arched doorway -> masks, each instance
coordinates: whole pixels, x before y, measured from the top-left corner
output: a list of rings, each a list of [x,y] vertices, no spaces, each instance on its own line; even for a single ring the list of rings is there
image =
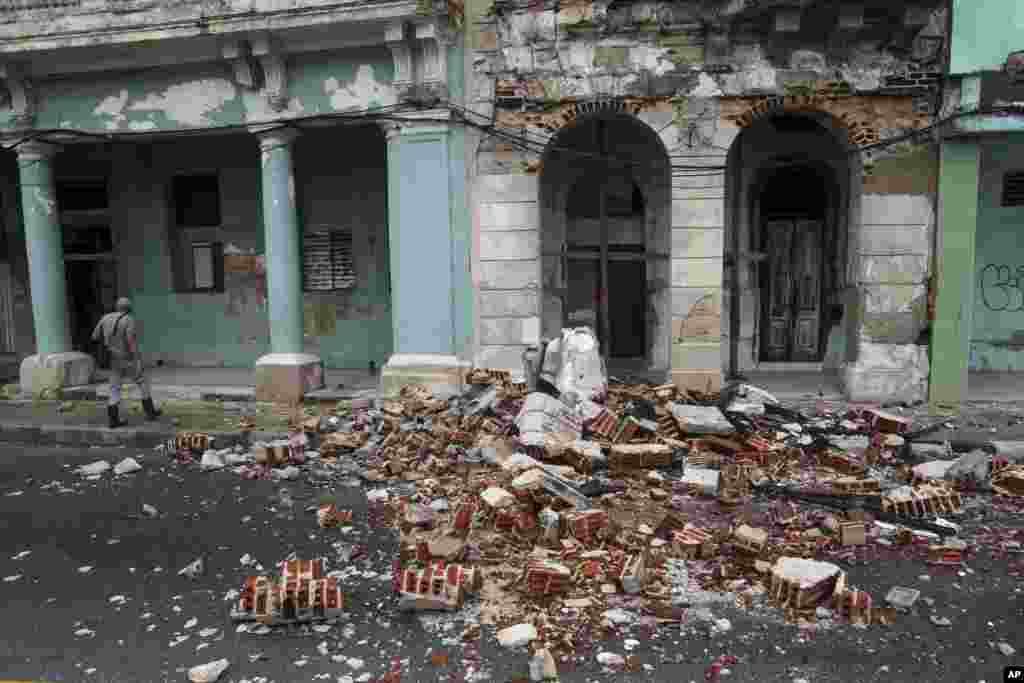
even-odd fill
[[[758,358],[761,363],[782,362],[821,363],[825,354],[828,331],[834,317],[836,285],[839,279],[836,268],[837,227],[833,209],[837,196],[833,172],[825,163],[804,163],[769,165],[761,170],[756,197],[758,218],[758,252],[764,255],[759,272],[758,288],[761,305],[760,309]]]
[[[551,142],[544,156],[541,179],[542,336],[555,337],[563,327],[590,325],[596,332],[611,373],[660,374],[668,372],[670,323],[669,301],[671,192],[669,159],[662,142],[650,127],[633,117],[616,113],[589,116],[562,130]]]
[[[804,372],[816,376],[838,370],[841,363],[856,359],[857,279],[857,250],[854,243],[859,223],[861,164],[850,152],[842,125],[827,113],[811,111],[779,111],[754,121],[737,136],[729,150],[726,176],[724,306],[729,312],[722,318],[722,333],[729,346],[724,360],[726,377],[741,377],[757,371]]]

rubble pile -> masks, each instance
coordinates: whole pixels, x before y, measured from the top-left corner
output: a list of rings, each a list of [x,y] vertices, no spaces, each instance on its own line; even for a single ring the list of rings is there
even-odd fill
[[[958,526],[945,519],[961,512],[964,491],[984,480],[997,494],[1018,496],[1024,494],[1024,467],[990,457],[910,467],[904,462],[913,449],[912,423],[899,415],[865,406],[838,411],[823,403],[810,415],[784,407],[764,390],[738,383],[714,395],[679,390],[675,385],[607,383],[602,363],[595,361],[584,330],[564,334],[561,355],[546,356],[537,382],[517,382],[506,372],[477,369],[466,374],[468,389],[459,396],[435,396],[421,386],[406,386],[396,399],[339,406],[333,415],[295,417],[289,439],[215,452],[203,435],[182,435],[174,445],[176,454],[213,453],[245,477],[281,477],[314,467],[339,468],[379,487],[368,493],[371,515],[392,527],[401,541],[390,572],[398,609],[459,611],[469,599],[479,600],[482,620],[497,627],[499,643],[509,648],[533,646],[531,670],[550,676],[555,655],[573,651],[583,640],[581,625],[612,629],[626,607],[644,612],[648,624],[679,623],[686,611],[719,601],[746,607],[766,599],[791,623],[814,623],[823,607],[854,625],[891,624],[897,607],[917,599],[897,590],[881,605],[849,583],[839,563],[858,559],[862,550],[881,548],[910,551],[929,564],[959,566],[972,547],[956,537]],[[305,578],[248,577],[233,617],[273,623],[326,618],[344,604],[339,587],[318,575],[315,560]],[[323,529],[351,522],[351,514],[325,501],[317,510],[317,521]],[[613,656],[613,667],[630,666],[630,657]]]

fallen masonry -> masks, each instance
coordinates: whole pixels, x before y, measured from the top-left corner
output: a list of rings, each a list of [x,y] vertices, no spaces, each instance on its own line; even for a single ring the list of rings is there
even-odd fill
[[[902,550],[917,561],[961,565],[973,550],[947,518],[958,515],[969,490],[935,468],[921,482],[903,458],[915,438],[905,417],[861,408],[836,411],[825,404],[809,415],[787,408],[756,387],[728,387],[719,395],[682,391],[671,385],[620,384],[592,376],[575,385],[555,368],[547,393],[529,392],[506,373],[474,370],[466,377],[467,391],[455,397],[435,397],[422,386],[405,386],[396,399],[342,405],[319,416],[294,415],[289,438],[217,451],[241,477],[278,478],[325,469],[347,472],[369,483],[370,513],[398,536],[400,550],[391,567],[394,606],[405,611],[457,611],[469,601],[479,601],[481,619],[499,628],[499,641],[509,647],[534,646],[533,667],[543,671],[575,648],[575,621],[599,626],[628,598],[664,624],[686,619],[681,607],[772,601],[790,621],[815,620],[818,607],[829,607],[839,619],[858,624],[892,624],[896,605],[913,601],[902,594],[883,603],[853,586],[835,562],[876,545]],[[272,624],[326,618],[344,606],[341,587],[313,563],[281,566],[281,575],[248,577],[233,617]],[[174,453],[183,464],[213,448],[210,438],[191,433],[174,441]],[[996,463],[989,477],[1001,495],[1017,495],[1020,469]],[[325,501],[315,508],[317,523],[326,529],[351,523],[351,514]],[[103,476],[98,465],[89,476]]]

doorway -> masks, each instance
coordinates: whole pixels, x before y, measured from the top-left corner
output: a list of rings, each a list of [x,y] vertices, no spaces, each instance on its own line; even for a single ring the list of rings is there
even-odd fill
[[[617,168],[598,163],[591,165],[571,187],[566,210],[567,320],[574,325],[590,325],[595,329],[605,359],[645,359],[647,348],[647,289],[645,231],[646,206],[644,196],[628,168]],[[606,133],[603,126],[598,125],[596,133],[602,141]],[[606,141],[598,149],[607,150]]]
[[[109,354],[102,343],[94,343],[90,337],[100,317],[114,309],[117,296],[117,272],[108,206],[107,179],[64,179],[57,182],[58,203],[62,227],[69,326],[72,348],[86,350],[93,355],[99,368],[109,369]]]
[[[823,360],[827,338],[827,325],[832,322],[825,308],[835,277],[825,264],[831,263],[836,241],[835,231],[830,229],[829,203],[832,192],[824,170],[810,164],[773,169],[763,185],[759,198],[761,221],[760,251],[764,257],[760,271],[760,362],[779,363],[818,363]]]

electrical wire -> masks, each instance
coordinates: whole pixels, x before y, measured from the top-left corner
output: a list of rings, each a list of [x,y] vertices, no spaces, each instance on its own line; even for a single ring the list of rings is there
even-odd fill
[[[542,158],[553,153],[580,159],[627,167],[648,166],[651,162],[592,152],[556,143],[558,135],[538,135],[524,127],[513,129],[499,126],[487,115],[449,101],[407,101],[391,105],[332,113],[280,118],[251,123],[229,124],[210,127],[194,127],[160,131],[140,130],[116,131],[100,131],[71,128],[53,128],[33,131],[15,142],[0,147],[8,152],[32,141],[51,142],[53,136],[85,137],[111,143],[119,139],[154,139],[237,131],[250,131],[256,126],[271,129],[289,127],[303,128],[303,124],[327,121],[353,121],[361,123],[388,121],[399,124],[432,122],[471,128],[490,138],[510,145],[519,150]],[[958,111],[921,128],[890,138],[847,150],[851,156],[866,154],[927,136],[953,121],[967,117],[1024,114],[1024,105],[1011,105]],[[669,161],[672,178],[696,178],[723,175],[728,167],[724,164],[686,164]],[[449,118],[404,118],[403,113],[441,110],[449,112]],[[670,154],[670,159],[723,158],[724,154],[686,154],[677,152]]]

